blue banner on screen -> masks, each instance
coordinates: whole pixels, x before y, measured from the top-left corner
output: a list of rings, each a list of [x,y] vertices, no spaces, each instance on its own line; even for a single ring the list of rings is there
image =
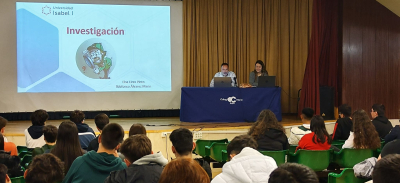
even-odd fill
[[[123,91],[171,91],[171,59],[170,6],[115,5],[71,4],[47,3],[33,3],[17,2],[16,6],[17,30],[17,62],[18,92],[100,92]]]

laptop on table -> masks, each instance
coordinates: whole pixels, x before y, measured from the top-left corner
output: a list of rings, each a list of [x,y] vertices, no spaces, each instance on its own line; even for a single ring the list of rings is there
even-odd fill
[[[231,82],[232,84],[232,78],[230,77],[214,77],[214,87],[232,87]]]
[[[259,76],[258,79],[258,87],[275,87],[275,77],[277,76]]]

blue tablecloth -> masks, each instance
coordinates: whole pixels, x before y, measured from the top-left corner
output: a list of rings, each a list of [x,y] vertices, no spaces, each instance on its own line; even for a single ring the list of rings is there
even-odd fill
[[[281,87],[261,88],[221,88],[183,87],[181,93],[181,97],[180,120],[184,122],[252,122],[256,120],[260,112],[265,109],[270,109],[276,116],[279,121],[282,121],[281,104]]]

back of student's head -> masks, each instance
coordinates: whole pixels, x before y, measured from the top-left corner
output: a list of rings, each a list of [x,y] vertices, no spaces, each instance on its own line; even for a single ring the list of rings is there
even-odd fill
[[[78,124],[82,123],[85,118],[85,114],[82,111],[78,110],[73,110],[75,111],[71,112],[70,116],[70,120],[75,123]]]
[[[193,147],[193,135],[191,131],[185,128],[178,128],[180,129],[176,129],[170,134],[169,138],[177,153],[181,155],[187,155],[192,153]]]
[[[125,157],[130,162],[132,163],[141,158],[152,153],[152,145],[150,140],[146,135],[140,134],[136,134],[138,135],[133,135],[128,138],[124,140],[121,146],[120,151]]]
[[[257,149],[258,145],[254,138],[253,138],[249,135],[239,135],[241,136],[236,136],[227,146],[227,154],[230,155],[235,154],[233,155],[239,154],[242,150],[243,148],[248,147],[255,149]]]
[[[58,131],[57,127],[53,125],[46,125],[45,127],[44,125],[43,132],[45,140],[49,143],[53,143],[55,142],[57,137]]]
[[[48,120],[49,116],[47,112],[45,110],[41,109],[35,111],[31,114],[30,119],[31,121],[33,126],[43,126],[46,120]]]
[[[146,134],[146,129],[143,125],[138,123],[139,124],[133,124],[130,128],[129,132],[129,136],[135,135],[138,134],[142,134],[146,135],[147,133]]]
[[[265,133],[266,131],[270,129],[274,129],[282,131],[284,134],[285,132],[285,131],[281,123],[279,123],[275,115],[271,110],[267,109],[263,110],[262,110],[259,115],[256,122],[252,125],[248,133],[249,136],[250,134],[253,138],[258,139],[259,139],[261,135]]]
[[[385,106],[382,104],[373,104],[372,109],[373,111],[378,113],[378,116],[385,116]]]
[[[398,154],[391,154],[379,160],[374,168],[372,176],[373,180],[374,183],[398,183],[400,179],[400,155]]]
[[[209,183],[210,179],[208,175],[202,167],[196,161],[191,158],[177,158],[166,165],[166,166],[162,172],[158,183]]]
[[[314,136],[311,140],[315,143],[325,143],[325,141],[328,141],[329,145],[331,143],[331,139],[326,129],[325,125],[324,120],[320,115],[315,115],[317,116],[312,117],[310,123],[310,129],[313,133],[314,131]]]
[[[302,111],[302,115],[304,119],[308,120],[312,120],[311,119],[314,115],[314,110],[311,108],[304,108]]]
[[[3,117],[0,116],[0,130],[6,126],[8,122],[8,120]]]
[[[103,147],[109,150],[114,149],[121,143],[122,143],[124,135],[124,131],[122,127],[119,124],[115,123],[110,123],[104,127],[100,139],[101,137],[101,143]]]
[[[78,131],[77,127],[74,122],[69,121],[65,121],[60,124],[58,131],[57,140],[57,142],[55,146],[50,152],[59,158],[64,162],[64,170],[67,172],[75,159],[83,154],[80,144],[78,135]]]
[[[47,154],[38,155],[34,157],[32,161],[29,165],[25,178],[25,182],[28,183],[53,183],[60,182],[62,181],[64,177],[63,168],[64,166],[60,159],[54,155],[49,153],[45,153]]]
[[[97,114],[94,119],[96,126],[98,129],[103,130],[103,129],[109,122],[109,118],[106,114],[102,113],[98,114]]]
[[[0,164],[0,183],[5,183],[6,181],[8,169],[6,165],[2,164]]]
[[[339,106],[338,111],[339,114],[342,114],[346,117],[350,117],[351,115],[351,111],[352,113],[351,108],[352,107],[348,105],[348,104],[341,104],[343,105]]]
[[[270,177],[268,183],[281,183],[285,182],[289,183],[319,183],[318,177],[314,171],[308,167],[307,166],[295,163],[286,163],[281,165],[270,174]]]
[[[357,149],[376,149],[380,147],[381,145],[380,139],[375,127],[372,123],[368,115],[365,111],[361,109],[362,110],[356,110],[352,115],[353,126],[354,138],[353,143],[354,141],[354,148]]]

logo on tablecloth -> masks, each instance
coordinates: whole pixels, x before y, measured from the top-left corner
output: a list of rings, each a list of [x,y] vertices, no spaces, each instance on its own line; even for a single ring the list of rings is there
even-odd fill
[[[243,99],[239,99],[234,96],[226,98],[220,98],[220,101],[226,101],[230,103],[231,104],[236,104],[234,103],[241,101],[239,102],[243,101]]]

